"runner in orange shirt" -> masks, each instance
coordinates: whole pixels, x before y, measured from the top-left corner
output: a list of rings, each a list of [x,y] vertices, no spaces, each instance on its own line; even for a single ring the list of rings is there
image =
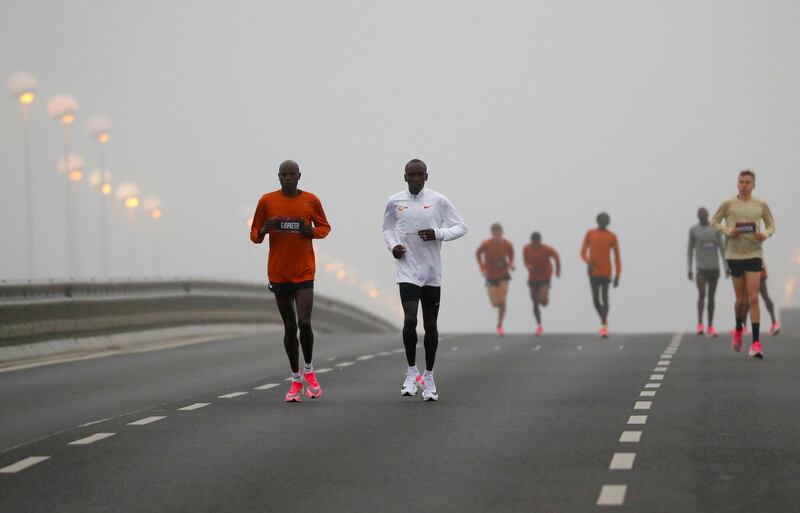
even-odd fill
[[[561,269],[559,254],[554,248],[541,243],[541,235],[538,231],[531,234],[531,243],[524,246],[523,251],[524,264],[529,271],[528,283],[533,304],[533,311],[537,324],[535,335],[539,336],[543,334],[540,307],[546,307],[549,303],[549,293],[553,271],[551,259],[555,261],[556,267],[555,276],[560,279]]]
[[[503,229],[499,223],[495,223],[490,227],[492,237],[481,243],[476,252],[476,257],[482,274],[485,279],[489,297],[492,306],[498,309],[497,335],[504,336],[503,323],[506,310],[506,300],[508,292],[508,283],[511,278],[509,271],[515,271],[513,246],[509,240],[503,238]]]
[[[303,389],[299,365],[298,328],[300,333],[299,340],[305,363],[302,376],[306,383],[306,394],[308,398],[319,398],[322,394],[322,389],[313,371],[312,363],[314,336],[311,324],[315,262],[312,239],[326,237],[331,229],[318,197],[297,187],[301,174],[297,163],[288,159],[280,165],[278,175],[281,189],[264,195],[260,198],[253,219],[250,236],[252,242],[260,244],[269,234],[268,276],[270,290],[274,293],[279,311],[285,327],[284,345],[290,364],[292,375],[292,384],[285,397],[286,402],[300,402]]]
[[[601,320],[600,335],[604,338],[608,337],[607,319],[609,311],[608,287],[612,280],[612,271],[610,254],[613,249],[615,257],[615,272],[613,280],[613,288],[618,287],[621,269],[621,262],[619,246],[616,235],[607,228],[610,223],[610,217],[605,211],[596,217],[598,228],[589,230],[586,234],[581,251],[581,258],[587,263],[594,306]]]

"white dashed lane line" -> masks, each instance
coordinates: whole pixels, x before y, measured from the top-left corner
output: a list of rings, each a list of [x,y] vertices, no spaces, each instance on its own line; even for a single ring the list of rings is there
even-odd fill
[[[210,405],[212,403],[195,403],[190,405],[176,409],[179,411],[193,411]]]
[[[637,443],[641,441],[642,431],[624,431],[620,437],[619,442],[626,443]]]
[[[660,388],[661,384],[662,383],[647,383],[645,386],[645,388],[653,389],[657,389]]]
[[[369,360],[375,357],[374,355],[363,355],[358,357],[357,356],[356,360],[363,361]]]
[[[652,405],[652,401],[636,401],[634,406],[634,410],[650,410]]]
[[[322,374],[324,373],[333,371],[335,369],[329,368],[321,368],[319,369],[315,369],[314,372],[316,374]]]
[[[620,345],[619,348],[619,350],[623,350],[624,346],[625,345]]]
[[[459,348],[459,346],[453,346],[451,349],[451,351],[457,351]]]
[[[628,424],[631,425],[642,425],[646,424],[647,419],[647,415],[633,415],[629,417]]]
[[[659,361],[658,361],[657,365],[662,366],[669,366],[671,362],[668,360],[661,360]]]
[[[109,438],[115,435],[115,433],[96,433],[96,434],[77,440],[71,442],[67,445],[88,445],[96,442],[102,440]]]
[[[609,470],[632,470],[636,454],[634,453],[615,453],[609,465]]]
[[[233,398],[245,395],[246,395],[250,392],[233,392],[231,393],[218,396],[218,398],[229,399],[229,398]]]
[[[0,473],[9,474],[16,473],[31,467],[46,460],[50,458],[49,456],[33,456],[24,459],[0,469]]]
[[[401,348],[399,349],[397,349],[391,352],[395,353],[404,353],[405,351],[405,349]],[[418,345],[417,347],[419,348],[420,346]]]
[[[655,372],[662,372],[662,373],[667,371],[669,369],[666,367],[656,367],[652,370]]]
[[[151,416],[127,424],[133,426],[141,426],[153,423],[161,420],[167,417],[164,416]]]
[[[627,485],[603,485],[597,501],[597,505],[602,506],[620,506],[624,504],[625,497],[626,493]]]
[[[377,353],[378,356],[387,356],[392,354],[392,352],[390,351],[385,351]]]
[[[342,362],[335,364],[335,367],[340,367],[340,368],[349,366],[354,365],[355,365],[355,362],[349,361],[345,362]]]
[[[108,418],[103,419],[95,421],[94,421],[79,425],[78,427],[86,427],[97,424],[105,422],[113,419],[110,417]]]
[[[493,347],[493,351],[497,351],[501,349],[501,346],[499,345],[497,345]]]
[[[640,392],[640,396],[643,397],[653,397],[656,395],[656,391],[652,390],[645,390]]]
[[[280,386],[278,383],[270,383],[255,387],[254,386],[254,390],[266,390]]]
[[[532,351],[538,351],[540,350],[542,346],[540,345],[538,345],[533,348],[532,347]]]
[[[649,379],[652,381],[663,381],[664,377],[664,375],[662,374],[652,374]]]

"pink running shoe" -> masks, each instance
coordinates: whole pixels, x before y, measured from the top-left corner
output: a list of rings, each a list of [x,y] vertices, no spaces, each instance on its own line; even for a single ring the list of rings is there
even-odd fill
[[[603,324],[600,329],[600,336],[603,338],[608,338],[609,334],[608,328],[607,325]]]
[[[697,332],[696,330],[697,335],[703,335],[705,332],[704,326],[702,323],[698,323],[697,326]]]
[[[771,336],[775,336],[779,334],[781,330],[780,324],[778,322],[774,322],[770,330],[770,334]]]
[[[763,359],[763,355],[761,346],[759,341],[754,341],[751,346],[749,353],[748,351],[749,356],[759,359]]]
[[[502,325],[498,325],[496,330],[499,337],[500,336],[504,336],[504,331]]]
[[[286,402],[301,402],[301,399],[303,388],[302,382],[298,381],[293,381],[289,390],[286,394],[285,399]]]
[[[313,371],[308,373],[302,373],[307,385],[306,388],[306,394],[308,398],[312,399],[316,399],[321,397],[323,392],[321,387]]]
[[[707,331],[706,332],[707,336],[715,338],[719,337],[717,332],[713,326],[709,326]]]
[[[731,343],[731,347],[735,352],[739,352],[741,350],[742,344],[743,330],[733,330]]]
[[[540,325],[538,325],[535,331],[535,336],[541,336],[544,332],[543,327]]]

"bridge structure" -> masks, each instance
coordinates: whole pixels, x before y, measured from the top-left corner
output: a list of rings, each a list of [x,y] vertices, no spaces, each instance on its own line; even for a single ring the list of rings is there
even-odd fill
[[[289,405],[281,400],[288,385],[282,328],[272,299],[263,287],[215,281],[171,280],[157,281],[3,284],[0,290],[0,509],[3,513],[50,511],[375,511],[498,512],[663,511],[796,511],[800,502],[794,478],[799,462],[796,376],[800,358],[800,315],[794,310],[782,311],[784,333],[764,339],[765,359],[761,362],[730,350],[727,339],[679,333],[624,334],[605,339],[581,333],[543,336],[443,333],[436,368],[439,402],[400,397],[405,361],[398,326],[340,301],[318,296],[315,305],[315,366],[325,393],[322,398]]]

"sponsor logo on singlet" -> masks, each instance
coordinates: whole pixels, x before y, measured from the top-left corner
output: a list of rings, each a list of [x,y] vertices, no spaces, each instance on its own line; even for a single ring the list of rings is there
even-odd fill
[[[756,232],[756,222],[736,222],[736,231],[741,234],[747,234]]]
[[[303,220],[300,218],[293,218],[288,217],[279,219],[278,230],[289,233],[299,233],[301,228],[303,225]]]

